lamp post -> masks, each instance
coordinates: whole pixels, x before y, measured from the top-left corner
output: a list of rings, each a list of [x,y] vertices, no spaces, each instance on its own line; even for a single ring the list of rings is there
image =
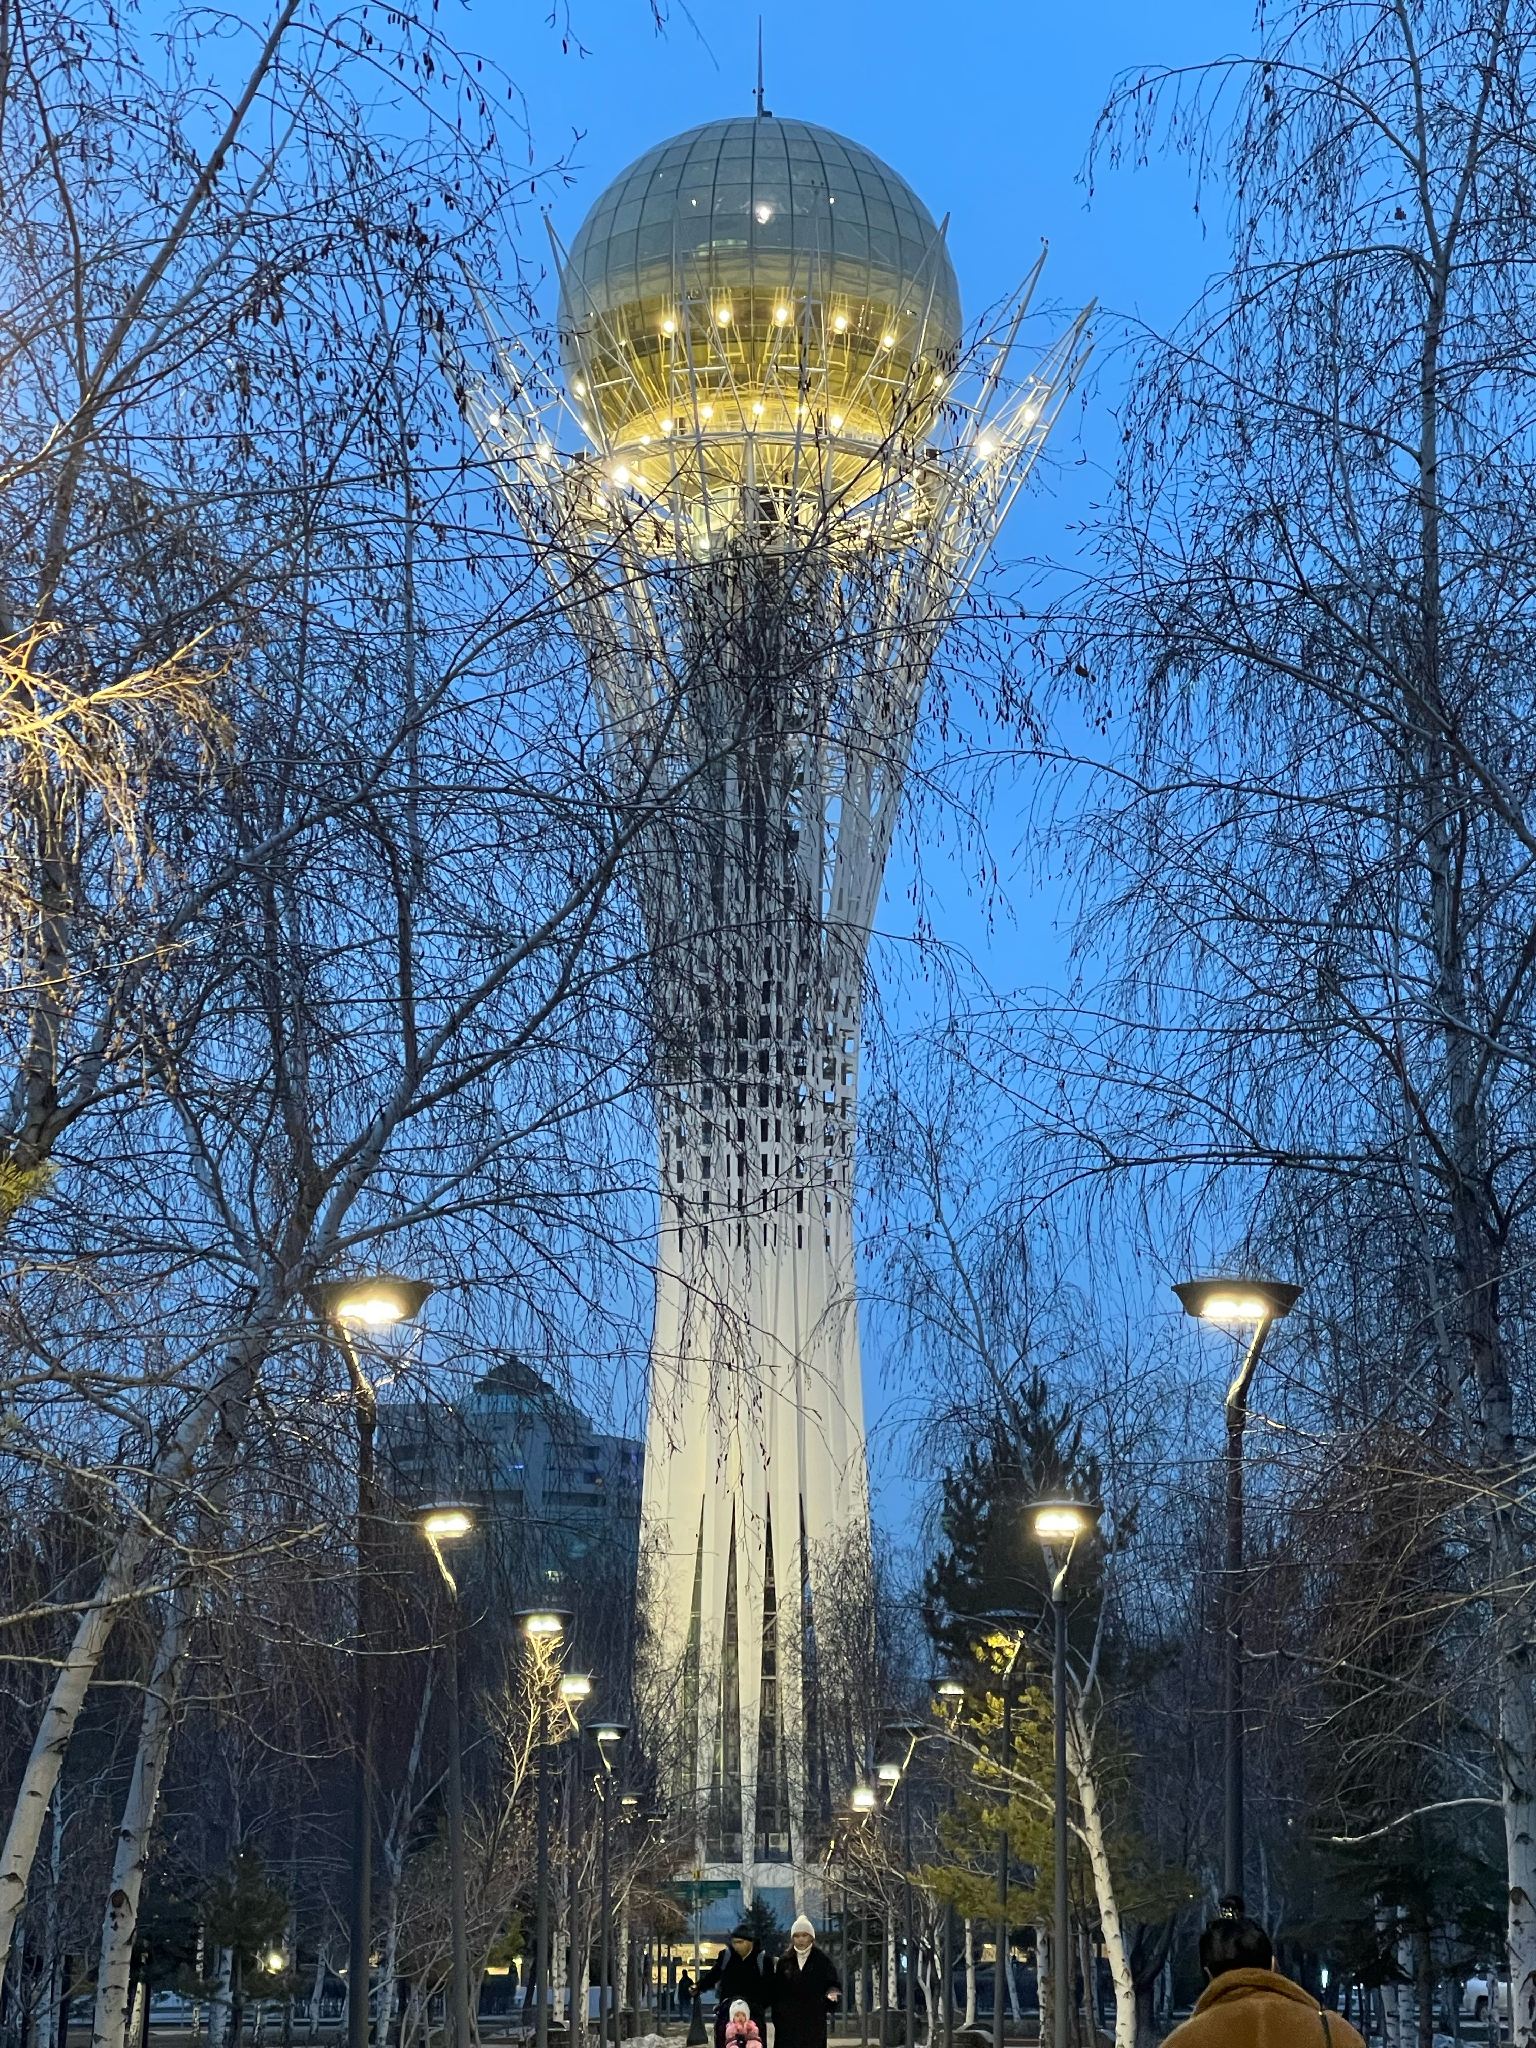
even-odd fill
[[[941,1941],[941,1965],[943,1992],[943,2048],[953,2048],[954,1907],[952,1899],[946,1899]],[[946,1736],[951,1738],[966,1698],[966,1687],[960,1679],[940,1678],[933,1681],[930,1689],[933,1708],[943,1722]],[[953,1813],[954,1789],[951,1774],[945,1771],[946,1811]]]
[[[870,1995],[868,1960],[869,1913],[866,1901],[860,1913],[859,2001],[861,2026],[861,2048],[868,2048]],[[875,1787],[862,1782],[855,1785],[850,1796],[850,1806],[863,1824],[878,1808],[878,1794]]]
[[[1209,1278],[1180,1283],[1173,1288],[1185,1312],[1199,1319],[1251,1331],[1242,1361],[1225,1397],[1225,1482],[1226,1508],[1223,1619],[1224,1805],[1223,1888],[1225,1895],[1242,1901],[1245,1862],[1243,1682],[1244,1440],[1251,1384],[1271,1325],[1290,1313],[1301,1293],[1300,1286],[1264,1279]]]
[[[392,1275],[360,1275],[317,1284],[312,1299],[343,1355],[350,1384],[357,1442],[357,1486],[355,1519],[357,1646],[353,1711],[353,1859],[349,1921],[348,2048],[368,2048],[370,2032],[370,1966],[372,1903],[373,1789],[372,1650],[373,1626],[372,1567],[377,1511],[375,1470],[376,1392],[362,1365],[354,1335],[355,1330],[379,1330],[415,1319],[431,1290],[429,1284]]]
[[[891,1798],[900,1790],[902,1809],[902,1855],[904,1936],[906,1963],[904,1994],[905,2048],[916,2048],[916,1964],[912,1874],[912,1825],[911,1794],[912,1764],[918,1744],[929,1730],[921,1723],[893,1722],[884,1727],[883,1734],[888,1742],[905,1743],[905,1754],[898,1763],[880,1765],[878,1774],[891,1788]]]
[[[1074,1500],[1062,1499],[1040,1502],[1031,1511],[1032,1534],[1043,1547],[1051,1577],[1053,1621],[1053,1705],[1055,1765],[1054,1802],[1054,1909],[1053,2004],[1054,2048],[1069,2048],[1070,1916],[1068,1881],[1067,1774],[1067,1626],[1065,1583],[1075,1545],[1090,1534],[1095,1522],[1090,1510]],[[1085,1993],[1091,2001],[1091,1987],[1085,1984]]]
[[[537,2048],[548,2048],[550,1953],[549,1893],[550,1803],[548,1704],[550,1690],[545,1664],[557,1656],[571,1617],[561,1610],[539,1608],[523,1611],[517,1618],[536,1665],[536,1745],[538,1758],[536,1844],[536,1926],[532,1976],[536,1997],[535,2035]]]
[[[459,1586],[444,1554],[444,1546],[467,1539],[474,1531],[474,1516],[465,1505],[441,1503],[423,1511],[419,1525],[448,1590],[448,1641],[446,1647],[449,1770],[447,1776],[450,1882],[451,1969],[450,1974],[450,2048],[470,2048],[469,1986],[463,1816],[460,1644],[461,1640]]]
[[[609,1720],[593,1728],[602,1767],[598,1787],[602,1804],[600,1849],[599,2032],[600,2048],[605,2048],[609,2038],[607,2024],[610,2007],[609,1982],[612,1960],[612,1915],[610,1870],[611,1834],[611,1811],[614,1789],[613,1762],[628,1731],[627,1724]],[[613,2048],[618,2048],[617,2015],[614,2011]]]
[[[998,1870],[998,1914],[994,1967],[992,2048],[1003,2048],[1006,1987],[1012,1975],[1007,1966],[1010,1947],[1009,1901],[1010,1857],[1008,1814],[1013,1763],[1012,1712],[1014,1679],[1024,1640],[1022,1633],[1016,1637],[1014,1648],[1002,1677],[1002,1702],[1000,1732],[1000,1760],[1002,1776],[1003,1819],[999,1837]]]
[[[578,1943],[579,1900],[578,1860],[581,1748],[581,1733],[578,1708],[590,1697],[594,1683],[589,1673],[567,1672],[560,1678],[559,1693],[571,1723],[571,1740],[566,1781],[567,1886],[568,1958],[567,2008],[569,2036],[573,2045],[577,2037],[577,2001],[579,1984]]]

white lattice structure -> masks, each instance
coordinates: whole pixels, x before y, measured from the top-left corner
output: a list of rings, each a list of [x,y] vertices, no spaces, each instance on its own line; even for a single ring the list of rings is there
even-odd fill
[[[524,526],[566,591],[604,710],[616,793],[644,813],[645,910],[653,962],[661,1205],[644,1508],[655,1639],[677,1703],[682,1797],[695,1802],[705,1876],[803,1893],[811,1833],[803,1650],[826,1572],[869,1541],[853,1236],[853,1164],[861,998],[866,955],[926,676],[972,578],[1077,376],[1086,350],[1084,313],[1021,382],[1005,375],[1039,266],[1004,317],[985,372],[963,383],[958,295],[942,232],[894,171],[827,131],[762,115],[698,129],[644,156],[600,198],[562,266],[563,392],[521,345],[499,339],[497,385],[466,379],[466,406]]]

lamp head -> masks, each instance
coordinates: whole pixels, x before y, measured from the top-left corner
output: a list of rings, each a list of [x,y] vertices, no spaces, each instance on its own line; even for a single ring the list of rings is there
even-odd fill
[[[516,1618],[523,1634],[531,1642],[560,1640],[565,1635],[572,1617],[565,1611],[549,1608],[536,1608],[522,1611]]]
[[[1178,1283],[1173,1288],[1186,1314],[1202,1320],[1225,1325],[1250,1326],[1287,1317],[1302,1292],[1301,1286],[1263,1278],[1212,1277]]]
[[[568,1672],[561,1675],[559,1682],[559,1691],[561,1699],[571,1704],[590,1698],[593,1688],[593,1681],[590,1673]]]
[[[388,1327],[415,1318],[432,1290],[430,1283],[389,1274],[355,1276],[319,1283],[313,1293],[322,1315],[338,1324],[374,1328]]]
[[[617,1748],[628,1734],[628,1724],[610,1720],[596,1724],[592,1731],[595,1739],[605,1752]]]
[[[419,1514],[419,1526],[423,1535],[429,1543],[440,1544],[461,1540],[471,1535],[475,1527],[475,1518],[471,1509],[461,1504],[439,1503],[424,1508]]]
[[[1090,1510],[1077,1501],[1065,1497],[1036,1503],[1030,1510],[1031,1535],[1044,1547],[1069,1545],[1089,1537],[1097,1524]]]
[[[936,1709],[941,1712],[957,1712],[967,1697],[966,1686],[962,1680],[952,1677],[939,1677],[931,1682],[930,1692],[932,1701]]]
[[[876,1765],[876,1777],[882,1785],[893,1786],[899,1784],[903,1774],[901,1765],[893,1760],[883,1760]]]
[[[875,1810],[878,1806],[878,1793],[873,1786],[860,1782],[853,1787],[850,1796],[850,1806],[855,1813],[866,1814]]]

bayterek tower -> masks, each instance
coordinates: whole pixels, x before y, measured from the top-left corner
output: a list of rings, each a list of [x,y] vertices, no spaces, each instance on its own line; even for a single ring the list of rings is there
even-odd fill
[[[925,683],[966,592],[1083,362],[1086,314],[1025,371],[1012,364],[1035,273],[969,354],[945,231],[901,176],[867,149],[823,127],[762,112],[698,126],[649,150],[607,186],[561,259],[557,375],[517,338],[499,338],[495,376],[467,381],[466,406],[580,640],[601,708],[614,796],[635,822],[648,962],[660,1192],[641,1554],[653,1696],[660,1700],[678,1814],[693,1818],[703,1879],[806,1901],[828,1780],[842,1793],[851,1759],[827,1758],[834,1731],[818,1724],[813,1645],[867,1568],[869,1521],[853,1233],[856,1095],[868,945]]]

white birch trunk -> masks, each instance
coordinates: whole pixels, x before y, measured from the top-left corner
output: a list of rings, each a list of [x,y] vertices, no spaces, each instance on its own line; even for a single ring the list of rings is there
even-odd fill
[[[1082,1836],[1093,1878],[1103,1943],[1113,1982],[1115,2002],[1115,2048],[1136,2048],[1136,2001],[1134,1980],[1127,1954],[1097,1792],[1091,1738],[1079,1703],[1068,1708],[1068,1753],[1082,1816]]]
[[[195,1609],[195,1595],[190,1585],[182,1584],[173,1591],[146,1693],[140,1736],[118,1834],[101,1935],[93,2027],[93,2048],[123,2048],[128,2025],[133,1951],[150,1839],[174,1727],[176,1694]]]
[[[963,1925],[964,1972],[965,1998],[962,2029],[973,2029],[976,2024],[977,1989],[976,1954],[974,1920],[969,1916],[965,1916]]]
[[[58,1908],[62,1865],[62,1843],[64,1828],[60,1790],[56,1788],[51,1805],[49,1864],[49,1883],[43,1925],[43,1951],[40,1985],[41,2007],[37,2015],[34,2037],[36,2048],[55,2048],[58,2032],[58,2012],[61,1999]]]
[[[898,1979],[895,1929],[893,1916],[887,1910],[885,1918],[885,1989],[882,2005],[887,2010],[893,2009],[898,2001]]]
[[[1017,1981],[1014,1968],[1010,1935],[1005,1941],[1001,1961],[1006,1987],[1008,2012],[1016,2026],[1022,2026],[1022,2010],[1019,2002]]]
[[[233,1958],[230,1948],[222,1948],[218,1951],[215,1966],[213,1987],[208,2006],[209,2048],[232,2048],[229,2040],[232,2002]]]
[[[328,1975],[328,1945],[322,1944],[318,1949],[309,2005],[307,2037],[310,2042],[314,2042],[318,2035],[321,2006]]]
[[[40,1721],[0,1848],[0,1974],[3,1970],[26,1894],[43,1827],[73,1731],[123,1606],[132,1596],[150,1545],[153,1515],[133,1515],[120,1533],[91,1600],[82,1612]],[[254,1330],[246,1342],[232,1351],[226,1369],[183,1420],[156,1466],[151,1487],[159,1495],[184,1485],[210,1432],[226,1408],[243,1403],[268,1339]]]

